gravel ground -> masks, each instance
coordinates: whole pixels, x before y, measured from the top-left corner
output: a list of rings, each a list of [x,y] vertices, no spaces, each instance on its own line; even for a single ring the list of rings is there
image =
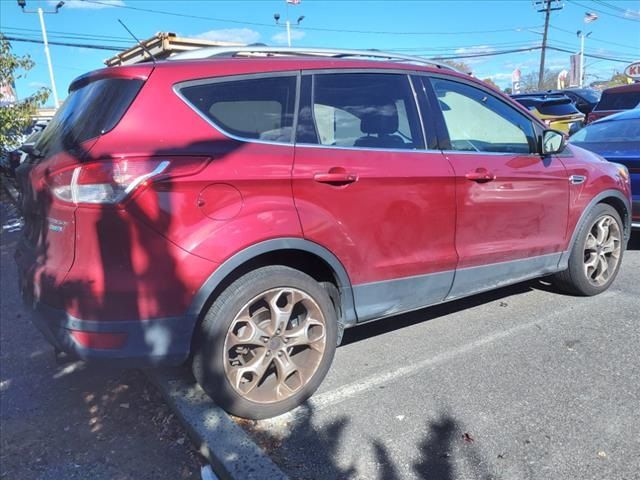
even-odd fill
[[[0,479],[97,479],[123,480],[166,479],[199,479],[200,460],[184,431],[155,389],[141,372],[133,370],[97,369],[78,362],[60,365],[55,362],[53,350],[30,322],[18,296],[13,253],[21,224],[16,212],[2,191],[0,218],[2,226],[0,304],[1,321],[0,326]]]

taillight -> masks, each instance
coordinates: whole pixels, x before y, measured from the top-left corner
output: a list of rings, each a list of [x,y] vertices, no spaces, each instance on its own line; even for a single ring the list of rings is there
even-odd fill
[[[160,174],[168,167],[170,162],[166,160],[132,159],[120,159],[91,163],[53,173],[48,177],[47,182],[54,196],[61,200],[74,203],[103,204],[116,204],[123,200],[137,188],[152,178]]]

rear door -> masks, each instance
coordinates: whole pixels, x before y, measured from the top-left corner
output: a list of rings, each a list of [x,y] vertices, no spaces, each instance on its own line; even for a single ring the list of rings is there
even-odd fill
[[[559,159],[550,156],[542,157],[536,152],[536,132],[531,119],[490,91],[463,81],[434,77],[430,82],[433,88],[429,93],[436,104],[440,106],[442,143],[445,156],[454,167],[457,192],[456,249],[459,256],[458,270],[449,298],[462,296],[551,271],[556,268],[564,245],[568,214],[569,184],[565,168]]]
[[[450,288],[457,259],[454,246],[455,211],[455,194],[451,167],[439,151],[426,149],[412,81],[405,72],[303,72],[293,175],[293,191],[305,238],[320,244],[334,253],[346,268],[354,288],[354,296],[359,322],[416,308],[443,300]]]

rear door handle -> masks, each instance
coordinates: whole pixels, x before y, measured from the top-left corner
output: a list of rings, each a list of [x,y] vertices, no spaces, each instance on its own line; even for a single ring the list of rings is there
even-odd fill
[[[358,180],[358,176],[357,175],[345,172],[330,172],[326,173],[319,173],[315,174],[313,178],[316,182],[323,183],[333,184],[338,185],[344,185],[352,183]]]
[[[469,172],[464,176],[469,180],[474,181],[478,183],[484,183],[489,182],[495,180],[495,175],[484,168],[479,168],[474,171]]]

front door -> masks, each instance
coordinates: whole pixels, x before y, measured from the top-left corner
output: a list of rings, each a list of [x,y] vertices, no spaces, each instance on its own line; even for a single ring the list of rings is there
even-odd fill
[[[433,93],[441,112],[446,136],[443,152],[455,171],[457,195],[456,246],[459,257],[458,269],[449,299],[550,272],[556,269],[565,241],[568,214],[569,184],[565,169],[560,160],[551,156],[543,157],[537,153],[536,135],[532,120],[491,92],[468,83],[441,78],[432,78]]]
[[[305,237],[332,251],[344,265],[350,277],[359,321],[385,316],[442,301],[451,287],[457,257],[454,246],[455,212],[455,191],[451,167],[439,150],[426,150],[412,83],[408,75],[397,73],[318,73],[312,74],[303,73],[293,175],[293,194]]]

